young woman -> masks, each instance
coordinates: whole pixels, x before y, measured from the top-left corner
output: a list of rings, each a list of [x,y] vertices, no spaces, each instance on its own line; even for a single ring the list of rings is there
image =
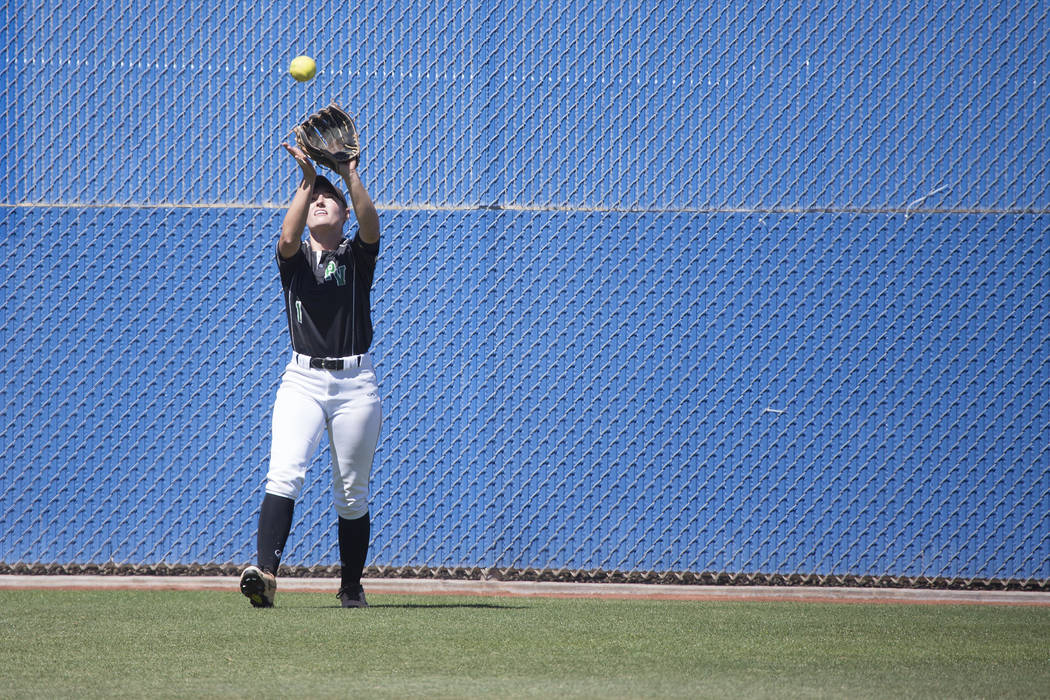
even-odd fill
[[[341,564],[341,584],[338,595],[343,607],[368,607],[360,581],[370,540],[369,477],[382,423],[382,411],[375,371],[368,353],[372,339],[370,296],[380,238],[379,218],[374,205],[357,172],[357,160],[341,166],[338,172],[349,193],[350,208],[344,195],[328,179],[317,174],[314,164],[300,149],[285,143],[284,147],[301,169],[302,177],[285,216],[277,246],[277,259],[293,353],[277,392],[273,410],[270,462],[258,525],[258,563],[243,570],[239,587],[255,607],[273,607],[276,588],[276,576],[291,526],[294,507],[323,431],[327,430],[331,450],[333,486]],[[351,208],[357,223],[357,233],[348,240],[343,233]],[[304,227],[309,229],[309,238],[303,239]]]

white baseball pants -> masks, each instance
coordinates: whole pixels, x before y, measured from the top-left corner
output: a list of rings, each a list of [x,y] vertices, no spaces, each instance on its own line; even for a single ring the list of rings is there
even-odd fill
[[[309,359],[296,353],[285,369],[273,408],[271,450],[266,492],[294,500],[300,495],[307,469],[315,456],[323,430],[327,429],[332,459],[333,493],[337,514],[344,519],[357,519],[368,513],[369,478],[381,428],[382,410],[377,381],[372,362],[368,354],[343,358],[344,370],[329,370],[310,367]]]

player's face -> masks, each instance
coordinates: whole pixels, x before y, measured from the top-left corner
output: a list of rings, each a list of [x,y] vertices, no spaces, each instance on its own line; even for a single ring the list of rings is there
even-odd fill
[[[326,228],[331,227],[342,229],[347,217],[347,212],[341,201],[328,192],[321,190],[313,194],[309,207],[306,225],[312,230],[318,227]]]

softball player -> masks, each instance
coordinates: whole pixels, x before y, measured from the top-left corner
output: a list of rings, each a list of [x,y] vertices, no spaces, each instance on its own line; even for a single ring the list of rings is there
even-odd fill
[[[298,147],[282,144],[300,167],[303,175],[284,219],[277,247],[277,259],[293,353],[283,375],[273,408],[271,448],[267,480],[258,523],[258,563],[243,570],[239,588],[255,607],[273,607],[276,588],[276,575],[292,524],[294,505],[323,431],[327,430],[331,452],[333,485],[341,566],[341,584],[338,594],[343,607],[368,607],[360,581],[370,540],[369,477],[383,417],[375,372],[368,352],[372,337],[370,293],[379,246],[379,221],[377,211],[357,172],[356,159],[337,168],[347,188],[359,230],[349,241],[342,233],[349,214],[346,197],[327,179],[317,174],[314,164]],[[307,240],[302,239],[304,225],[311,233]]]

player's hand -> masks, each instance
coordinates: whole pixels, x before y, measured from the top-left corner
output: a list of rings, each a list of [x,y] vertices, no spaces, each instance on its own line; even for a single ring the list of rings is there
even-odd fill
[[[316,170],[313,163],[300,148],[286,143],[281,144],[299,165],[305,177],[312,178],[316,177]]]
[[[336,170],[337,174],[344,178],[348,177],[352,172],[356,171],[359,159],[355,158],[348,161],[342,161],[337,163]]]

